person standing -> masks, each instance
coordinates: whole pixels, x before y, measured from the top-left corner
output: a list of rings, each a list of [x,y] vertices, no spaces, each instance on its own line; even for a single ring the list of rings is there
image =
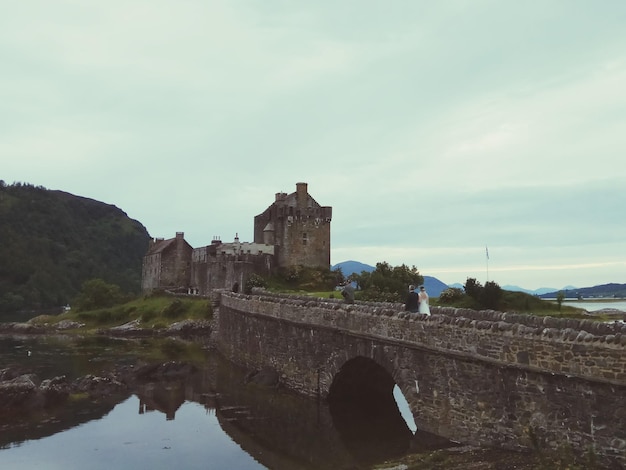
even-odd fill
[[[429,297],[426,291],[424,286],[420,286],[420,291],[418,295],[419,303],[419,313],[422,313],[430,316],[429,301]]]
[[[352,282],[348,279],[345,284],[341,292],[342,295],[344,299],[344,302],[350,304],[354,304],[355,295],[353,285],[352,287]]]
[[[410,284],[409,288],[409,292],[406,299],[405,306],[405,310],[410,312],[414,312],[414,313],[419,311],[419,297],[415,290],[415,286]]]

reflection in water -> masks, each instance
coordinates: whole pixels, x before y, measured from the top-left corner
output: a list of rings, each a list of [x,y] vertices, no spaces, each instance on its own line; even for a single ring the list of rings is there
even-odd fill
[[[15,469],[84,469],[97,470],[150,468],[155,470],[180,468],[185,469],[228,468],[248,470],[266,468],[240,449],[238,445],[222,432],[215,416],[201,405],[188,401],[178,408],[175,420],[167,420],[161,412],[149,412],[141,415],[137,414],[139,399],[134,396],[117,405],[109,414],[99,419],[37,441],[28,441],[18,447],[0,451],[0,468]]]
[[[413,436],[393,400],[383,403],[356,400],[341,407],[337,401],[328,405],[279,389],[269,389],[245,383],[245,372],[226,362],[218,354],[202,350],[196,345],[164,345],[155,341],[124,341],[102,340],[82,342],[0,338],[3,362],[0,369],[12,362],[32,366],[43,379],[64,373],[73,378],[101,370],[146,370],[136,366],[148,352],[162,364],[171,359],[188,360],[192,356],[196,367],[183,375],[161,374],[135,374],[127,396],[117,398],[118,402],[71,400],[60,409],[45,410],[15,422],[0,422],[0,468],[92,469],[169,468],[305,469],[366,469],[368,463],[406,452]],[[31,357],[22,353],[28,349],[35,351]]]
[[[345,363],[334,378],[330,388],[328,398],[329,408],[334,424],[345,446],[359,463],[366,465],[400,456],[406,454],[413,436],[399,410],[393,395],[395,384],[390,374],[373,360],[363,357],[357,357]]]

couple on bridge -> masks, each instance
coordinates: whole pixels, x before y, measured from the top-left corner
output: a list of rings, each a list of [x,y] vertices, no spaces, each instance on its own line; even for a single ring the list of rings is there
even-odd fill
[[[420,286],[419,293],[415,290],[415,285],[410,285],[408,294],[405,305],[405,310],[410,312],[419,313],[430,315],[429,302],[429,297],[426,291],[424,286]]]

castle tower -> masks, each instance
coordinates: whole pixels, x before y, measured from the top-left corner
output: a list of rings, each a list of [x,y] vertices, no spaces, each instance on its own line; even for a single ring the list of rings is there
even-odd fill
[[[284,267],[300,265],[310,267],[321,267],[330,268],[330,224],[332,217],[332,207],[319,205],[314,198],[309,195],[307,183],[301,182],[296,184],[296,191],[290,194],[282,193],[276,193],[275,201],[262,213],[256,216],[254,220],[254,243],[268,243],[274,245],[277,259],[277,267]]]

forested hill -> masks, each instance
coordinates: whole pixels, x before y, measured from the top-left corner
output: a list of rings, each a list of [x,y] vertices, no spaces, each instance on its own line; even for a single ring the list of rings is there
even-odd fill
[[[84,281],[97,278],[120,286],[123,292],[136,293],[140,291],[142,259],[146,252],[150,237],[145,227],[115,206],[63,192],[20,183],[9,185],[0,180],[0,312],[10,312],[58,307],[70,303],[80,290]]]

